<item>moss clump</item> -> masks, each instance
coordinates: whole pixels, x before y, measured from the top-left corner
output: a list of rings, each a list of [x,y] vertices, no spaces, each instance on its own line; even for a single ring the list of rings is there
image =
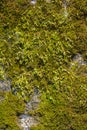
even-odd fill
[[[13,95],[10,93],[6,93],[8,92],[4,93],[5,95],[4,99],[1,103],[0,101],[0,129],[11,130],[20,130],[19,126],[18,128],[17,119],[18,121],[17,117],[19,114],[23,113],[24,109],[24,105],[23,101],[18,99],[18,97]]]
[[[70,73],[67,77],[67,75],[64,76],[64,78],[63,77],[64,73],[63,72],[61,76],[60,74],[60,78],[63,78],[62,81],[59,85],[57,80],[57,86],[54,88],[52,85],[48,92],[43,93],[42,97],[42,101],[37,111],[36,110],[36,115],[40,116],[39,117],[39,120],[40,124],[36,127],[32,127],[32,129],[31,130],[67,130],[86,130],[87,128],[87,101],[86,103],[87,95],[87,80],[86,82],[87,75],[82,76],[82,74],[78,76],[77,77],[75,72],[72,73],[73,76],[72,77]]]

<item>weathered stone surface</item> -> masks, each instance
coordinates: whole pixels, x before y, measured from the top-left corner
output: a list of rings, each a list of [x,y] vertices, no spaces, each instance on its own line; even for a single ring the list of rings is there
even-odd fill
[[[69,67],[75,66],[76,64],[77,68],[78,68],[82,66],[83,66],[87,65],[87,64],[86,60],[85,62],[82,55],[78,53],[78,54],[75,55],[72,59],[71,66]]]
[[[22,128],[24,129],[22,130],[30,130],[30,127],[34,125],[37,125],[38,122],[32,117],[28,115],[24,114],[19,117],[20,118],[20,122],[18,123],[20,123]]]
[[[39,91],[38,93],[37,89],[35,89],[33,95],[31,95],[31,98],[29,102],[25,104],[27,105],[26,106],[24,114],[20,115],[19,118],[19,122],[20,128],[21,126],[23,130],[30,130],[30,127],[38,124],[38,121],[33,117],[28,114],[29,111],[33,111],[33,110],[37,109],[40,102],[39,95],[40,97]]]
[[[78,63],[79,66],[84,65],[86,65],[87,64],[86,61],[85,62],[81,54],[78,53],[78,54],[73,57],[73,62]]]
[[[9,80],[1,81],[0,79],[0,91],[11,91],[11,85]]]

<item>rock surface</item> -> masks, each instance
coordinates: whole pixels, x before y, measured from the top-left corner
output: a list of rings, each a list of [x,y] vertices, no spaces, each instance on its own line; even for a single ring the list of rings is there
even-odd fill
[[[74,63],[78,63],[79,66],[84,65],[86,65],[87,64],[86,61],[85,62],[81,54],[77,53],[79,54],[77,54],[73,57],[73,61]]]
[[[27,104],[26,102],[26,106],[24,114],[20,115],[19,118],[19,124],[23,130],[30,130],[30,127],[38,124],[38,121],[33,117],[28,114],[29,111],[33,111],[33,110],[37,109],[38,105],[39,105],[40,101],[39,97],[40,95],[37,90],[38,89],[34,90],[34,92],[32,96],[31,94],[31,99]]]
[[[24,114],[23,114],[18,118],[20,118],[20,122],[18,123],[20,123],[23,130],[30,130],[30,127],[34,125],[37,125],[38,122],[31,116]]]
[[[2,80],[4,81],[0,80],[0,91],[11,91],[11,84],[9,80]]]
[[[77,54],[72,58],[71,67],[77,65],[78,68],[82,66],[87,65],[87,64],[86,60],[85,62],[82,55],[78,53],[79,54]]]

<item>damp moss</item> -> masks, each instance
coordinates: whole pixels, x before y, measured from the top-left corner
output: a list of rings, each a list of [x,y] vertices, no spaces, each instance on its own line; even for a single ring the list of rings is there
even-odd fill
[[[83,66],[79,68],[76,66],[69,68],[72,61],[72,57],[76,54],[79,53],[84,56],[86,62],[87,58],[87,7],[86,8],[87,3],[86,0],[83,2],[80,0],[72,0],[72,2],[66,0],[67,6],[68,16],[65,18],[63,11],[64,11],[63,6],[62,0],[57,0],[59,1],[54,0],[50,3],[47,3],[43,0],[38,0],[37,5],[34,7],[27,2],[27,0],[22,3],[22,1],[12,1],[8,0],[0,3],[2,6],[0,14],[2,18],[0,28],[1,28],[0,49],[0,64],[4,65],[4,71],[0,69],[0,78],[3,79],[3,74],[6,73],[7,79],[11,79],[12,87],[14,91],[17,91],[15,96],[10,93],[6,93],[4,97],[5,98],[0,104],[0,129],[15,129],[13,130],[19,129],[17,122],[17,117],[23,110],[21,99],[25,100],[27,102],[32,92],[35,87],[39,89],[42,94],[41,101],[42,101],[38,109],[34,114],[38,115],[40,118],[39,122],[40,122],[39,126],[38,126],[33,129],[38,130],[74,130],[87,130],[87,115],[87,108],[86,104],[87,94],[87,80],[86,82],[87,76],[86,67]],[[13,123],[13,118],[14,120],[15,123]]]
[[[87,105],[86,101],[87,95],[87,80],[86,82],[87,75],[82,77],[81,75],[73,77],[71,77],[70,74],[68,78],[67,76],[65,80],[64,78],[61,84],[62,86],[61,88],[57,86],[56,89],[56,90],[52,88],[53,89],[48,92],[43,93],[42,97],[42,101],[39,106],[38,110],[36,110],[36,115],[40,116],[39,117],[39,125],[36,127],[32,127],[31,130],[61,130],[69,130],[73,129],[78,130],[86,130],[87,128],[87,123],[86,125],[87,119]]]
[[[6,92],[7,93],[3,93],[5,94],[4,99],[3,101],[0,101],[0,129],[13,130],[20,130],[20,128],[18,126],[18,115],[24,112],[24,105],[23,101],[18,99],[17,96],[15,96],[10,93]]]

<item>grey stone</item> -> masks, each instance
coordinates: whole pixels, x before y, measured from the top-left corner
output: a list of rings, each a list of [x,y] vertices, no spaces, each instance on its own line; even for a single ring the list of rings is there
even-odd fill
[[[5,81],[0,80],[0,91],[11,91],[11,84],[9,80],[5,80]]]
[[[27,105],[26,106],[24,114],[20,115],[19,117],[20,123],[19,121],[20,126],[24,129],[22,130],[30,130],[30,127],[38,124],[38,121],[33,117],[29,115],[28,114],[29,111],[33,111],[33,110],[37,109],[40,102],[39,95],[40,97],[39,91],[36,89],[34,89],[34,92],[32,96],[31,94],[31,98],[29,102],[25,104]]]
[[[30,130],[30,127],[38,124],[36,120],[31,116],[26,114],[22,114],[19,118],[20,118],[20,123],[19,121],[21,128],[22,126],[23,130]]]
[[[71,67],[72,66],[76,64],[78,65],[78,67],[82,66],[83,65],[87,65],[87,64],[86,60],[85,62],[81,54],[79,54],[79,53],[75,55],[72,59]]]

